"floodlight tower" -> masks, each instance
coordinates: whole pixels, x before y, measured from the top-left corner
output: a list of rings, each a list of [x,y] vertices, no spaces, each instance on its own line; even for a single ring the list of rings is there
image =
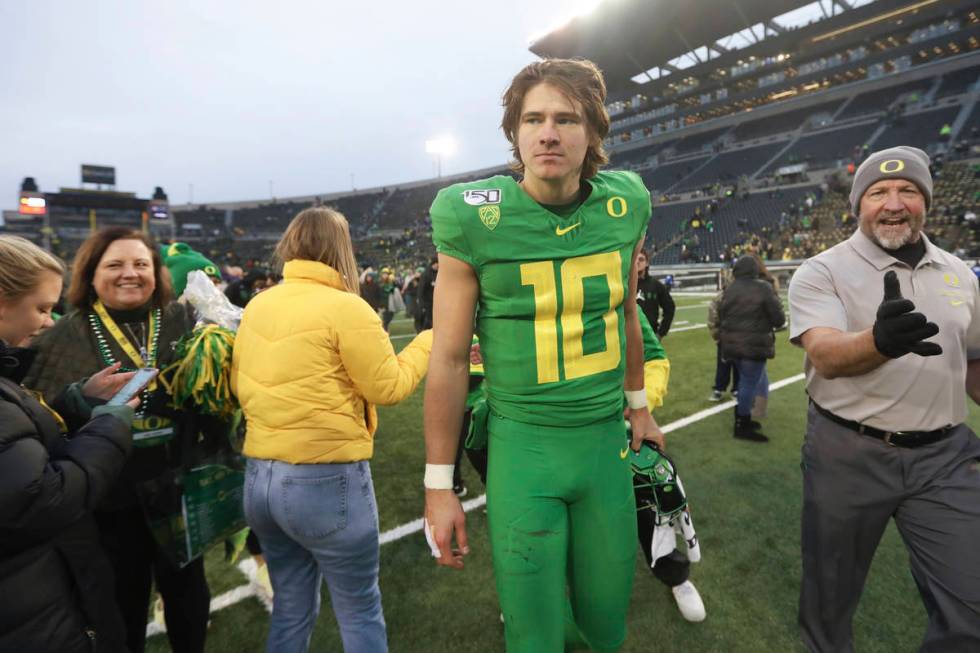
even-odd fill
[[[456,143],[451,137],[446,136],[434,139],[428,140],[425,142],[426,152],[435,155],[437,167],[437,177],[441,179],[441,164],[443,156],[451,156],[456,150]]]

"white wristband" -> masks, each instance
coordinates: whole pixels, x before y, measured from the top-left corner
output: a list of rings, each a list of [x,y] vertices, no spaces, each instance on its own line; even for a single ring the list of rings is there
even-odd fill
[[[648,408],[648,403],[646,393],[644,389],[638,390],[625,390],[626,395],[629,408],[633,409]]]
[[[426,464],[424,479],[424,486],[426,489],[443,490],[449,490],[453,489],[454,464]]]

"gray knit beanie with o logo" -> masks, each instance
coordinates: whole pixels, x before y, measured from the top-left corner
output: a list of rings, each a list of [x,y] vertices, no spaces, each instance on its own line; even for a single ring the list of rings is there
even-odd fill
[[[884,179],[906,179],[916,184],[925,197],[927,211],[932,203],[933,182],[929,168],[929,157],[923,150],[908,146],[899,146],[872,153],[860,166],[855,173],[849,198],[852,211],[855,216],[859,215],[860,200],[869,187],[875,183]]]

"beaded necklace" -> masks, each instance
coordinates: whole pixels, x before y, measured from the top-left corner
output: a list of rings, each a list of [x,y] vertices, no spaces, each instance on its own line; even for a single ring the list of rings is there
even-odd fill
[[[138,355],[133,349],[128,340],[122,334],[118,327],[99,302],[92,312],[88,312],[88,320],[94,334],[101,357],[105,366],[113,365],[117,361],[108,344],[108,339],[103,330],[104,325],[120,346],[129,356],[134,364],[150,367],[155,366],[156,362],[161,320],[161,311],[158,307],[149,314],[149,324],[151,335],[148,351],[141,351]],[[156,386],[155,379],[140,392],[141,402],[135,417],[143,417],[150,392]],[[137,367],[121,366],[120,371],[125,372],[135,371]]]

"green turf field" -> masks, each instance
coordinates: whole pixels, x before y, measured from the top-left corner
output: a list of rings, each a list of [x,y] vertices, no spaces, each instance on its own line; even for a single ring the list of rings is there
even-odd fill
[[[772,393],[763,429],[773,440],[767,446],[733,440],[731,408],[667,434],[667,442],[685,482],[702,548],[702,562],[692,566],[692,579],[704,599],[708,616],[702,624],[689,624],[679,616],[669,590],[653,578],[638,552],[626,652],[800,652],[796,621],[800,566],[799,517],[801,503],[800,456],[806,405],[803,382],[794,382]],[[503,651],[503,627],[499,620],[484,513],[478,507],[466,516],[471,553],[462,572],[436,567],[420,532],[381,546],[381,584],[391,652],[448,653]],[[926,618],[908,570],[905,550],[892,525],[881,542],[855,622],[855,643],[857,651],[893,653],[917,649]],[[382,409],[372,468],[383,532],[419,518],[423,507],[422,389],[398,407]],[[705,324],[707,297],[678,297],[674,328],[664,341],[672,369],[668,397],[654,416],[662,426],[716,405],[707,401],[714,375],[715,349],[706,327],[684,328]],[[207,650],[221,653],[263,651],[269,615],[258,599],[250,598],[213,613]],[[777,356],[768,366],[771,383],[802,372],[802,352],[788,343],[786,330],[777,333]],[[213,551],[207,561],[213,597],[246,582],[245,577]],[[337,629],[326,593],[311,647],[313,651],[342,651]],[[399,348],[408,342],[412,323],[403,319],[393,324],[392,334]],[[464,474],[471,490],[467,500],[484,492],[475,473],[467,466]],[[147,651],[169,651],[165,636],[152,636]],[[977,429],[980,413],[972,409],[970,423]]]

